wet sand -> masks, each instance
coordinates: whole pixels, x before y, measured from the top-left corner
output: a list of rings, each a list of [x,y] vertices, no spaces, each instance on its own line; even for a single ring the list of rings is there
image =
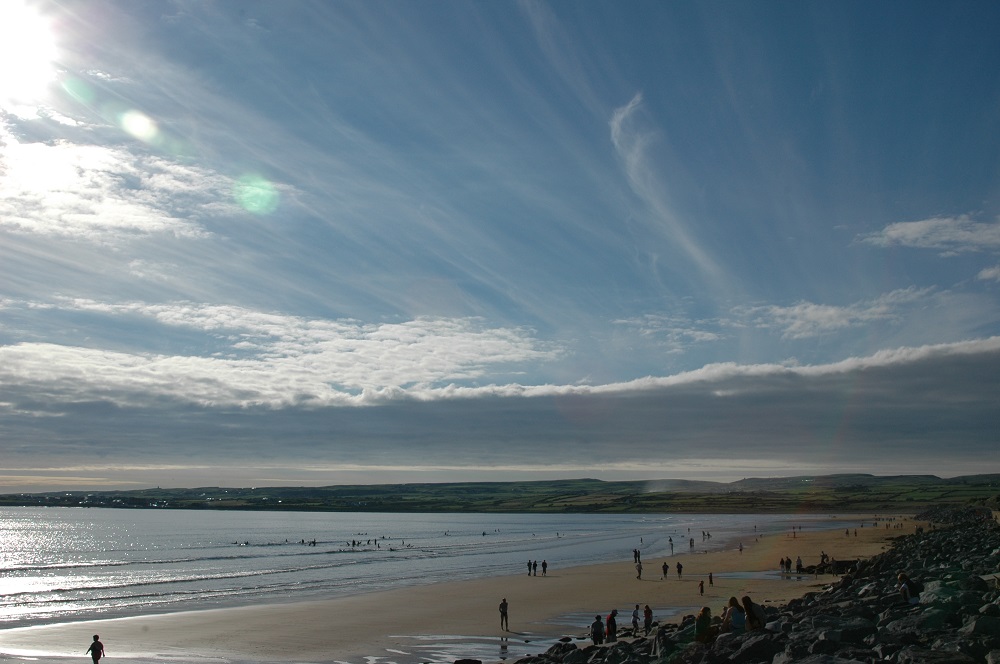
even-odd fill
[[[628,548],[621,562],[562,569],[552,560],[546,577],[522,574],[398,589],[322,601],[277,604],[63,624],[0,631],[0,661],[66,662],[68,658],[81,661],[94,633],[100,634],[109,660],[195,662],[365,662],[377,658],[383,662],[449,661],[471,655],[487,661],[539,653],[560,636],[582,637],[595,614],[606,616],[613,607],[619,609],[619,627],[628,625],[634,604],[651,605],[655,618],[671,622],[706,605],[718,612],[730,596],[750,595],[757,603],[782,603],[833,582],[834,576],[781,578],[777,573],[779,558],[801,556],[806,566],[818,563],[821,550],[840,561],[873,556],[888,546],[888,539],[913,532],[914,522],[905,520],[905,528],[872,527],[874,517],[858,518],[848,537],[842,529],[811,532],[774,534],[756,539],[749,520],[741,554],[735,541],[724,551],[688,554],[688,544],[675,540],[675,553],[643,551],[643,579],[638,579]],[[500,630],[498,604],[503,596],[509,600],[510,633]],[[829,516],[803,515],[802,523],[822,523]],[[670,563],[670,575],[662,579],[662,562]],[[683,564],[683,576],[678,578],[675,563]],[[690,534],[701,545],[701,531]],[[699,594],[699,581],[704,581],[704,596]],[[715,585],[709,586],[708,573],[713,573]]]

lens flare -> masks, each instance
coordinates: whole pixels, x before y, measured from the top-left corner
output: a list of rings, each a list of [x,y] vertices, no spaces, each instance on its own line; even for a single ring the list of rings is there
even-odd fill
[[[61,85],[64,91],[73,99],[83,104],[89,105],[93,103],[95,99],[95,95],[93,89],[85,82],[77,78],[68,78],[62,81]]]
[[[159,131],[155,122],[145,114],[135,110],[131,110],[122,114],[119,121],[123,130],[138,139],[148,143],[154,143],[159,135]]]
[[[258,175],[245,175],[238,180],[235,186],[234,196],[239,205],[251,213],[261,215],[268,214],[276,210],[280,201],[280,195],[273,183]]]

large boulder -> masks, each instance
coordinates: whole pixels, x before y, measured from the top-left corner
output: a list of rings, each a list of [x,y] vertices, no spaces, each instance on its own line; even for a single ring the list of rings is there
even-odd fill
[[[736,663],[770,661],[774,656],[785,649],[784,635],[777,636],[762,630],[762,632],[755,632],[744,638],[737,651],[730,656],[729,660]]]
[[[560,640],[551,646],[545,653],[545,655],[551,658],[561,660],[572,651],[578,650],[577,646],[570,641],[566,641]]]
[[[1000,618],[992,616],[978,615],[971,618],[959,631],[965,637],[983,636],[1000,637]]]
[[[812,620],[813,627],[830,640],[842,641],[857,644],[862,643],[866,637],[876,632],[876,626],[874,622],[862,617],[850,617],[824,616],[815,616]]]

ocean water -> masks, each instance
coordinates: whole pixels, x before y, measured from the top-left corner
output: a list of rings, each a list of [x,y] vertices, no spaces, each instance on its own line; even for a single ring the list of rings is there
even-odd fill
[[[334,597],[408,585],[527,572],[527,560],[547,561],[554,568],[632,559],[632,549],[639,548],[648,562],[669,553],[671,537],[676,555],[735,546],[740,538],[789,530],[797,522],[792,515],[622,515],[298,513],[69,508],[0,508],[0,629],[45,624]],[[692,550],[688,537],[696,539]]]

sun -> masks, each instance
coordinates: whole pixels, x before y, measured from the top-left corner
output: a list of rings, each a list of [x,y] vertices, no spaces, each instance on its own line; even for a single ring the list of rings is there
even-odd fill
[[[49,22],[23,0],[0,0],[0,102],[32,103],[40,100],[55,75],[56,43]]]

